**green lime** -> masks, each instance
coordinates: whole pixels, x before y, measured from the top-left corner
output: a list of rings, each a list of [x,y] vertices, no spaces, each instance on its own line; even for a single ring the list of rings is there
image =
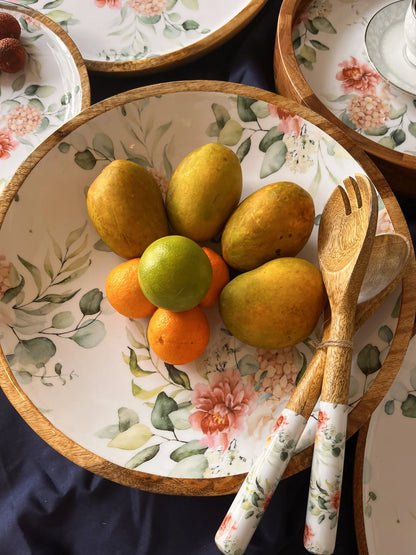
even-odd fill
[[[195,242],[187,237],[176,235],[169,235],[156,240],[147,247],[141,257],[138,273],[140,286],[144,294],[150,302],[159,307],[176,312],[189,310],[199,304],[206,294],[212,281],[212,268],[209,258],[200,246]]]

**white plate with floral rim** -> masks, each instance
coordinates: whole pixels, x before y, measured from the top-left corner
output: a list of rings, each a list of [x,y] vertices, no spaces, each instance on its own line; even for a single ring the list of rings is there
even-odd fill
[[[59,26],[39,12],[7,2],[0,1],[0,11],[12,14],[19,22],[22,30],[20,39],[26,50],[27,60],[23,70],[12,74],[0,72],[0,190],[4,187],[22,161],[47,137],[63,124],[90,104],[90,87],[86,68],[83,60],[75,44]]]
[[[260,10],[268,0],[174,0],[96,0],[82,3],[76,0],[56,0],[46,3],[35,0],[29,0],[31,4],[64,28],[78,46],[86,62],[88,69],[101,72],[124,72],[130,73],[160,70],[194,58],[207,52],[229,39],[246,25]],[[27,4],[28,0],[15,0],[21,4]]]
[[[293,31],[293,44],[296,57],[303,76],[318,99],[341,121],[366,139],[382,146],[410,156],[416,156],[416,102],[414,98],[395,87],[378,73],[369,60],[365,44],[365,35],[369,22],[378,11],[389,3],[385,0],[363,0],[359,2],[340,0],[314,0],[300,13]]]
[[[357,476],[360,482],[357,486],[357,494],[363,497],[359,505],[360,514],[356,517],[364,521],[365,537],[361,538],[360,552],[372,555],[389,555],[393,553],[411,554],[416,552],[416,485],[414,477],[416,462],[416,336],[411,341],[401,368],[387,394],[372,416],[366,433],[359,433],[365,443],[363,466]]]
[[[216,484],[216,479],[234,489],[250,466],[293,389],[297,377],[313,354],[313,340],[319,341],[319,332],[304,343],[278,351],[261,351],[240,343],[223,328],[217,305],[205,310],[211,325],[211,339],[205,352],[193,363],[177,367],[160,362],[150,350],[146,338],[147,318],[131,321],[114,312],[104,297],[106,275],[121,259],[102,245],[87,215],[85,193],[95,176],[114,158],[128,158],[150,169],[165,192],[171,173],[185,155],[202,144],[217,140],[235,150],[241,161],[243,173],[243,198],[266,183],[292,179],[312,193],[318,217],[331,191],[346,176],[365,171],[367,157],[359,151],[360,163],[327,132],[331,126],[317,115],[280,96],[242,85],[212,82],[185,82],[150,86],[118,95],[87,109],[36,150],[0,198],[2,225],[0,232],[1,347],[5,357],[1,362],[0,384],[21,414],[50,444],[81,465],[125,484],[157,491],[214,494],[231,490]],[[356,406],[376,376],[400,326],[400,287],[365,325],[356,339],[350,405]],[[301,256],[317,264],[317,224]],[[393,230],[392,221],[380,197],[378,231]],[[316,419],[312,417],[301,448],[312,444]],[[403,231],[403,221],[400,215],[393,225]],[[229,397],[215,400],[216,395],[229,389]],[[326,132],[309,121],[309,115],[326,128]],[[218,405],[224,413],[219,418]]]

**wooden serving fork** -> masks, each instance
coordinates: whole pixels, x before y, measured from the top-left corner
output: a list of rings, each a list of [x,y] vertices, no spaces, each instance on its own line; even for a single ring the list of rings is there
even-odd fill
[[[352,340],[354,333],[355,317],[359,294],[369,260],[375,236],[378,212],[376,191],[369,179],[362,174],[344,180],[345,189],[338,186],[330,197],[323,211],[318,232],[318,257],[331,311],[331,321],[329,337],[326,341],[326,362],[323,379],[316,436],[314,447],[304,539],[305,548],[312,553],[329,555],[333,553],[335,547],[340,501],[347,427],[350,374],[352,358]]]

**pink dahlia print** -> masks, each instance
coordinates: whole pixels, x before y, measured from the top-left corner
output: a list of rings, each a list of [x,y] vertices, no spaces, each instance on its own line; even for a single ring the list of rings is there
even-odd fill
[[[20,105],[10,113],[7,122],[8,129],[13,132],[15,136],[20,137],[34,132],[39,126],[42,120],[42,112],[37,108],[31,105]]]
[[[369,130],[375,129],[380,127],[389,119],[389,104],[375,95],[368,95],[366,96],[356,96],[351,99],[347,108],[348,113],[351,121],[358,129]]]
[[[356,58],[351,56],[349,60],[344,61],[338,65],[342,68],[336,75],[336,79],[342,82],[342,88],[345,94],[355,91],[365,94],[372,94],[375,92],[376,86],[381,80],[381,76],[366,63],[362,63],[360,64]]]
[[[300,134],[302,126],[302,119],[298,116],[284,109],[268,103],[268,110],[271,116],[279,117],[280,121],[278,125],[277,124],[277,129],[287,134],[294,134],[297,139]]]
[[[167,8],[167,0],[128,0],[128,4],[130,8],[137,12],[138,14],[148,16],[161,15],[163,11]]]
[[[114,9],[121,9],[122,7],[122,0],[94,0],[94,3],[96,7],[101,8],[105,7],[107,4],[109,8]]]
[[[256,403],[257,395],[252,386],[243,384],[238,370],[229,368],[223,372],[215,372],[208,375],[208,384],[202,383],[196,384],[190,400],[197,410],[189,416],[189,421],[193,429],[202,431],[204,436],[201,440],[201,444],[213,447],[221,446],[224,452],[228,447],[231,440],[235,437],[236,433],[244,428],[246,416],[252,412]]]
[[[0,128],[0,159],[6,159],[10,158],[10,152],[16,149],[19,144],[18,142],[14,140],[12,132],[7,128]]]

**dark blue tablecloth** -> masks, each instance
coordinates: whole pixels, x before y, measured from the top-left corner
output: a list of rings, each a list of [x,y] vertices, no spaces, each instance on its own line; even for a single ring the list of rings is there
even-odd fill
[[[101,478],[73,464],[50,447],[31,430],[0,391],[0,555],[219,555],[213,538],[232,500],[232,496],[210,497],[188,497],[153,494],[125,487]],[[124,78],[90,75],[93,102],[129,89],[157,82],[190,79],[211,79],[237,82],[275,91],[273,75],[273,51],[280,0],[270,0],[261,12],[244,30],[222,47],[194,62],[166,72],[149,76]],[[305,555],[302,538],[310,470],[306,470],[281,483],[247,551],[247,555]],[[354,527],[352,490],[354,457],[356,441],[354,436],[347,443],[344,483],[336,555],[355,555],[357,551]],[[403,198],[400,201],[413,233],[415,229],[415,200]]]

